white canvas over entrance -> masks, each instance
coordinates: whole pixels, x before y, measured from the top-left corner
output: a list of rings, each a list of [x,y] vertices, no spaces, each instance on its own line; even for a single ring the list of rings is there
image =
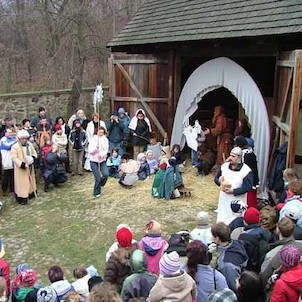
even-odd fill
[[[190,116],[198,109],[198,104],[202,99],[204,95],[220,87],[224,87],[230,91],[236,97],[243,107],[251,125],[252,137],[255,142],[254,150],[257,157],[260,182],[262,190],[265,186],[268,162],[270,141],[270,131],[267,110],[262,96],[256,84],[249,74],[238,64],[226,57],[221,57],[209,61],[198,67],[190,76],[184,86],[179,99],[175,116],[171,140],[171,145],[178,144],[183,148],[186,142],[183,133],[183,122],[186,116]]]

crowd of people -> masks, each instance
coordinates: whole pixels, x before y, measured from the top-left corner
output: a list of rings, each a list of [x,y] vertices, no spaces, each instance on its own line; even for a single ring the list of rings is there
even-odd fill
[[[66,122],[62,116],[55,117],[54,124],[44,108],[40,107],[37,115],[30,119],[24,119],[18,124],[11,115],[6,115],[2,122],[0,132],[0,143],[2,170],[2,190],[4,196],[11,192],[15,194],[17,201],[21,204],[26,204],[29,198],[37,195],[36,176],[35,170],[44,180],[44,191],[48,192],[52,184],[56,186],[67,181],[67,172],[73,176],[77,175],[82,176],[84,169],[92,172],[95,179],[93,194],[96,198],[100,196],[101,190],[106,182],[109,175],[118,178],[122,186],[131,187],[138,179],[143,180],[154,174],[158,169],[158,160],[161,152],[160,144],[156,142],[152,143],[155,139],[150,137],[151,125],[143,110],[139,109],[131,120],[124,108],[114,111],[108,121],[102,121],[97,113],[93,113],[91,121],[87,118],[83,110],[79,109]],[[129,160],[133,157],[125,152],[128,144],[132,145],[134,150],[135,165]],[[150,147],[145,155],[144,151],[149,143]],[[156,153],[157,159],[152,155]]]
[[[62,301],[79,302],[146,301],[211,302],[263,302],[267,301],[278,302],[300,302],[302,298],[302,268],[301,262],[302,242],[295,239],[295,230],[297,217],[292,217],[291,212],[283,217],[272,228],[268,228],[263,210],[259,211],[251,206],[240,217],[243,224],[238,221],[229,225],[220,222],[210,225],[208,212],[198,212],[196,219],[196,226],[191,232],[182,230],[173,234],[166,240],[163,236],[160,222],[152,220],[147,223],[144,236],[136,241],[133,232],[128,224],[118,224],[115,235],[116,239],[108,249],[106,255],[104,272],[102,277],[93,265],[76,267],[73,271],[73,283],[64,278],[63,268],[55,265],[48,269],[49,284],[43,286],[38,279],[38,273],[26,263],[17,266],[14,277],[10,278],[10,266],[4,258],[5,252],[1,242],[0,265],[1,269],[0,286],[0,299],[7,302],[10,297],[15,302],[58,302]]]
[[[154,197],[170,199],[178,197],[180,193],[176,189],[183,187],[183,182],[180,169],[184,161],[179,145],[173,146],[172,150],[162,147],[151,130],[151,125],[149,120],[142,109],[137,110],[135,116],[130,118],[124,108],[114,111],[108,121],[102,121],[97,113],[93,114],[90,122],[82,109],[79,110],[69,118],[67,124],[62,116],[55,117],[55,123],[46,113],[45,108],[40,107],[37,115],[31,119],[24,119],[20,125],[15,122],[12,116],[8,115],[4,118],[0,132],[0,145],[3,175],[2,180],[2,190],[4,196],[11,192],[15,194],[17,202],[23,205],[27,203],[29,199],[37,195],[37,189],[36,180],[42,178],[44,182],[44,192],[50,192],[52,185],[57,186],[67,181],[67,173],[71,173],[71,176],[82,176],[84,170],[90,171],[94,174],[95,183],[92,191],[94,197],[99,198],[109,176],[116,178],[122,187],[131,188],[139,180],[146,180],[155,175],[152,193]],[[133,147],[133,151],[129,147]]]
[[[205,155],[210,152],[204,139],[198,140],[198,149],[192,158],[199,173],[208,174],[216,163],[214,181],[220,188],[216,224],[210,225],[209,213],[203,211],[198,213],[196,227],[191,231],[176,231],[167,241],[162,235],[160,222],[153,220],[147,224],[144,236],[137,242],[128,224],[118,225],[116,232],[116,240],[107,251],[104,275],[100,277],[94,267],[79,267],[74,270],[75,281],[71,283],[65,280],[62,268],[55,266],[48,270],[50,285],[41,287],[37,279],[37,273],[26,264],[18,265],[12,285],[10,285],[9,265],[4,259],[4,250],[1,243],[0,262],[2,276],[0,280],[0,295],[5,302],[11,296],[14,301],[35,301],[42,302],[73,301],[89,302],[112,301],[199,301],[280,302],[301,300],[302,278],[301,254],[302,249],[302,181],[293,169],[284,169],[282,178],[283,188],[276,205],[268,202],[262,203],[257,198],[259,183],[257,161],[246,124],[241,120],[236,129],[237,135],[233,141],[226,118],[221,108],[215,108],[213,127],[204,130],[204,136],[212,135],[217,142],[217,155],[210,165]],[[13,191],[19,204],[26,204],[29,198],[37,194],[35,169],[39,169],[44,180],[44,190],[48,192],[51,184],[57,185],[67,181],[66,171],[77,177],[83,175],[83,169],[92,171],[94,178],[93,196],[99,198],[109,176],[115,178],[122,187],[131,189],[138,180],[144,181],[153,178],[151,193],[154,198],[174,199],[180,196],[184,185],[182,175],[185,168],[185,160],[179,145],[163,147],[152,134],[150,122],[141,108],[131,119],[122,107],[113,113],[108,121],[101,121],[96,113],[88,120],[82,110],[78,110],[66,123],[62,117],[57,117],[54,124],[43,108],[39,108],[38,115],[31,120],[25,118],[20,126],[15,124],[11,116],[6,116],[1,130],[2,136],[0,143],[3,170],[2,183],[3,195]],[[130,142],[133,147],[133,157],[126,151]]]

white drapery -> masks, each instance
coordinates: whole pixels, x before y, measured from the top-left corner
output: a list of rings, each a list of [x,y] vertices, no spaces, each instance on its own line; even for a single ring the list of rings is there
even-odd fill
[[[179,99],[175,116],[171,140],[171,145],[178,144],[183,148],[186,142],[183,133],[183,121],[186,116],[190,116],[198,109],[198,104],[202,99],[204,95],[220,87],[224,87],[230,91],[236,97],[243,107],[251,125],[252,137],[255,142],[254,150],[258,160],[258,166],[261,188],[264,189],[266,181],[270,140],[270,131],[267,110],[262,96],[256,84],[249,74],[238,64],[226,57],[221,57],[209,61],[198,67],[190,76],[184,86]],[[228,104],[221,104],[226,108]]]

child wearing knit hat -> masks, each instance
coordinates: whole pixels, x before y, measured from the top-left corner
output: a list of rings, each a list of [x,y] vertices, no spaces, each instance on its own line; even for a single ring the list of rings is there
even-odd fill
[[[204,211],[202,211],[197,213],[197,215],[196,219],[197,225],[190,233],[190,239],[193,240],[199,240],[206,245],[210,244],[212,243],[212,239],[211,228],[209,224],[209,213]]]
[[[163,254],[167,249],[169,245],[167,241],[162,238],[161,233],[161,224],[154,220],[151,220],[147,225],[145,235],[139,243],[139,247],[145,254],[147,258],[148,264],[148,271],[155,274],[159,274],[159,261]]]
[[[58,298],[55,290],[50,286],[45,286],[47,287],[40,288],[37,293],[37,302],[57,302],[58,300]]]
[[[239,235],[238,239],[244,241],[246,249],[249,259],[247,265],[247,269],[257,272],[261,271],[260,270],[262,261],[265,253],[265,249],[268,245],[270,241],[271,237],[270,232],[263,228],[260,224],[260,213],[256,208],[250,207],[244,212],[243,217],[244,224],[245,226],[241,234]]]
[[[169,301],[190,302],[194,301],[197,297],[197,293],[196,284],[193,278],[184,271],[180,269],[181,266],[179,256],[177,252],[173,251],[174,252],[163,254],[159,264],[160,268],[160,275],[157,281],[154,286],[151,290],[149,296],[147,300],[148,302],[168,300]]]
[[[25,298],[28,293],[35,289],[35,286],[39,286],[37,283],[37,273],[33,270],[28,267],[30,266],[25,266],[26,268],[23,267],[23,269],[19,267],[15,270],[17,271],[20,270],[17,275],[16,275],[13,283],[12,292],[13,300],[16,301],[24,301]]]
[[[299,295],[302,288],[302,265],[300,264],[301,258],[301,254],[300,250],[296,247],[291,245],[287,245],[281,249],[279,253],[281,265],[281,270],[277,278],[278,278],[274,286],[270,302],[291,301],[298,301]]]
[[[113,243],[109,249],[106,254],[106,263],[110,257],[114,251],[115,252],[118,249],[119,245],[118,241],[117,241]],[[116,233],[116,237],[117,239],[117,234],[119,230],[123,228],[127,228],[132,234],[133,237],[133,233],[129,225],[127,224],[120,224],[117,226]],[[132,245],[138,244],[136,243],[138,242],[134,239],[132,239]],[[121,235],[120,233],[119,236]]]
[[[132,232],[126,227],[121,227],[116,233],[116,237],[118,244],[118,249],[112,253],[106,264],[104,275],[104,281],[109,283],[116,287],[117,291],[120,292],[122,288],[123,283],[128,276],[131,275],[132,271],[130,264],[130,258],[132,253],[135,248],[132,244],[132,240],[133,236]]]

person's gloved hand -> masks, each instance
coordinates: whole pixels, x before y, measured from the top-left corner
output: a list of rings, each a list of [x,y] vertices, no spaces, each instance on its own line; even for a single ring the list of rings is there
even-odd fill
[[[213,253],[217,248],[217,244],[216,243],[212,243],[210,244],[209,244],[208,248],[208,252],[211,253]]]

